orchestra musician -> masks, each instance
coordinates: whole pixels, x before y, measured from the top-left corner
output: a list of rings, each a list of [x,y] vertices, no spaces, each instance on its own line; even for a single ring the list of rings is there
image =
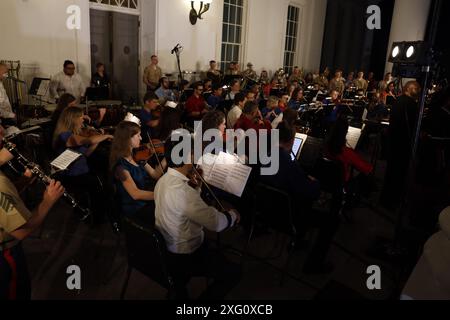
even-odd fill
[[[177,108],[176,104],[172,102],[167,102],[165,107],[164,107],[162,112],[158,129],[157,128],[158,135],[152,137],[164,142],[168,139],[173,131],[181,128],[181,112]]]
[[[339,223],[339,218],[328,211],[322,213],[313,211],[312,206],[313,202],[320,197],[320,183],[315,179],[306,175],[297,161],[291,158],[296,131],[292,126],[283,121],[278,127],[280,138],[278,151],[279,153],[279,169],[276,175],[270,176],[260,176],[263,183],[286,192],[292,200],[294,214],[292,218],[297,230],[297,240],[298,248],[301,248],[304,241],[304,237],[309,228],[314,227],[319,227],[319,234],[307,259],[303,267],[303,272],[309,274],[325,274],[330,273],[333,269],[333,265],[326,260],[327,255]]]
[[[222,103],[223,99],[223,87],[219,84],[213,84],[212,91],[214,92],[208,97],[207,101],[208,105],[214,109],[218,108],[221,103]]]
[[[319,89],[322,90],[327,90],[329,87],[329,76],[330,72],[328,68],[328,66],[321,75],[318,75],[314,81],[314,83],[319,85]]]
[[[165,101],[173,101],[173,102],[177,101],[177,97],[175,93],[171,88],[170,90],[170,83],[168,78],[166,77],[162,77],[159,81],[159,87],[155,92],[160,101],[160,102]]]
[[[32,212],[25,205],[13,183],[0,171],[0,196],[2,205],[0,207],[0,301],[15,300],[31,300],[31,283],[24,252],[22,248],[22,241],[29,237],[42,225],[52,208],[56,203],[64,194],[64,189],[60,183],[52,180],[47,187],[40,203]],[[4,148],[0,152],[0,163],[1,165],[13,159],[13,155]],[[4,137],[4,129],[0,124],[0,142]]]
[[[0,117],[5,125],[16,125],[17,120],[16,115],[13,111],[9,98],[4,87],[3,82],[8,75],[8,71],[9,69],[7,65],[3,63],[0,63]]]
[[[148,144],[148,136],[153,136],[153,132],[159,125],[160,120],[155,113],[160,106],[160,102],[158,96],[150,91],[145,94],[144,99],[144,106],[140,112],[139,111],[138,117],[141,122],[141,130],[143,137],[143,141]]]
[[[269,84],[270,81],[269,78],[268,72],[266,70],[262,70],[261,73],[259,80],[260,84],[264,86],[265,85]]]
[[[101,89],[101,93],[100,91],[99,94],[96,98],[99,100],[106,100],[110,98],[111,86],[111,81],[109,77],[105,71],[105,65],[102,63],[98,63],[96,66],[96,73],[92,76],[91,83],[91,87]]]
[[[151,58],[151,64],[145,68],[143,77],[143,81],[144,83],[147,87],[147,91],[154,91],[158,88],[159,80],[163,77],[163,73],[162,70],[158,65],[159,61],[157,56],[153,55]]]
[[[227,121],[227,126],[229,129],[233,129],[236,123],[241,116],[242,115],[242,111],[247,100],[246,99],[246,95],[243,93],[238,93],[237,95],[236,93],[234,100],[234,104],[230,111],[228,112]]]
[[[68,149],[74,150],[82,155],[66,170],[60,173],[61,180],[67,189],[84,200],[84,206],[89,207],[89,199],[85,198],[87,191],[91,197],[94,217],[98,223],[102,221],[105,205],[103,191],[96,176],[90,169],[88,165],[88,157],[91,156],[101,143],[108,140],[112,140],[114,136],[98,134],[91,135],[89,131],[86,135],[83,129],[84,116],[82,110],[77,107],[69,107],[64,110],[59,119],[54,133],[53,148],[58,156]]]
[[[140,213],[151,212],[154,208],[154,193],[150,189],[150,179],[158,180],[163,175],[163,171],[167,164],[164,160],[162,163],[162,168],[157,167],[156,170],[146,162],[142,163],[137,163],[133,156],[133,150],[139,148],[142,140],[140,127],[136,123],[124,121],[117,126],[111,150],[110,159],[110,169],[114,177],[114,180],[121,207],[121,211],[124,215],[128,216]]]
[[[271,131],[272,127],[270,122],[264,119],[259,109],[258,105],[251,101],[247,101],[244,106],[241,117],[237,121],[234,126],[235,130],[241,129],[245,131],[252,129],[256,130],[257,134],[261,129],[265,129]]]
[[[308,102],[304,96],[304,93],[302,88],[298,88],[293,91],[293,92],[290,100],[288,106],[290,108],[299,111],[303,111],[308,104]]]
[[[365,94],[364,95],[367,93],[368,87],[368,82],[365,78],[364,80],[364,72],[360,71],[358,74],[357,79],[355,79],[354,84],[355,86],[357,91],[361,91]]]
[[[337,70],[335,73],[335,77],[330,81],[329,86],[329,91],[333,91],[334,90],[338,91],[341,97],[344,92],[345,88],[345,84],[344,79],[342,76],[342,72],[341,70]]]
[[[226,95],[225,101],[226,100],[230,101],[229,100],[233,101],[235,97],[235,95],[239,93],[241,90],[241,81],[236,79],[232,81],[230,86],[230,90]]]
[[[229,67],[229,68],[226,73],[226,75],[239,76],[241,75],[239,68],[240,68],[238,63],[234,62],[230,62]]]
[[[273,96],[269,97],[269,98],[267,102],[267,107],[262,110],[261,112],[264,119],[269,121],[272,123],[282,112],[282,111],[279,107],[279,98]]]
[[[243,71],[242,76],[245,78],[255,81],[257,81],[257,74],[253,69],[253,65],[250,61],[247,65],[247,69]]]
[[[203,83],[199,82],[194,85],[194,94],[190,97],[188,99],[185,105],[187,119],[189,124],[192,125],[196,121],[201,120],[202,118],[208,111],[206,102],[202,95],[204,88]]]
[[[343,166],[343,180],[348,188],[352,188],[349,185],[352,178],[351,169],[354,168],[363,174],[354,180],[359,180],[356,186],[362,187],[361,181],[364,176],[369,176],[373,171],[373,165],[367,162],[353,149],[347,146],[347,136],[349,127],[348,120],[343,117],[339,117],[332,128],[326,142],[325,154],[329,159],[337,161]]]
[[[64,63],[64,67],[63,71],[57,74],[52,78],[50,86],[50,94],[52,98],[58,101],[64,93],[70,93],[76,98],[79,103],[84,96],[86,91],[86,88],[80,75],[76,72],[76,68],[74,63],[68,59]]]
[[[222,80],[222,75],[220,71],[220,70],[217,69],[217,63],[215,60],[211,60],[209,64],[210,64],[210,67],[208,71],[207,72],[207,79],[210,79],[213,83],[214,84],[220,84]]]
[[[304,82],[302,71],[298,66],[296,66],[293,68],[293,72],[290,76],[288,80],[288,83],[292,84],[294,81],[298,83],[299,84]]]
[[[201,299],[222,300],[231,289],[240,281],[241,271],[239,266],[229,262],[223,255],[210,248],[205,238],[204,228],[214,232],[221,232],[230,228],[240,222],[240,216],[238,212],[228,208],[222,212],[213,207],[207,205],[201,197],[199,191],[191,186],[189,179],[196,176],[193,164],[193,150],[189,150],[190,155],[183,154],[178,156],[183,158],[187,156],[190,161],[179,164],[172,157],[173,151],[177,143],[169,139],[166,143],[166,157],[169,167],[168,171],[158,182],[155,189],[155,200],[156,208],[155,212],[156,226],[165,239],[168,251],[168,267],[174,279],[176,299],[189,299],[186,286],[191,278],[197,276],[206,276],[213,281],[202,295]]]

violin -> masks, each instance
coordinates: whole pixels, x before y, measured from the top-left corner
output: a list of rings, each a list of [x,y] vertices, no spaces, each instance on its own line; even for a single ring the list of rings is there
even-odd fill
[[[93,137],[94,136],[103,135],[103,132],[100,130],[96,129],[92,127],[86,127],[82,128],[79,134],[81,136],[87,138]]]
[[[133,158],[135,162],[148,162],[155,154],[159,156],[165,154],[165,147],[164,143],[160,140],[156,139],[153,139],[151,144],[142,145],[142,146],[138,148],[133,151]]]

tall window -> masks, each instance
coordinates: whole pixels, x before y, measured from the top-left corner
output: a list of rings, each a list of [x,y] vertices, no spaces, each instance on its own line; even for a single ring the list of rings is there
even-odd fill
[[[295,60],[297,44],[297,40],[299,25],[299,8],[294,6],[289,6],[288,8],[287,25],[285,45],[284,64],[284,68],[286,73],[291,74],[293,70]]]
[[[110,6],[123,8],[132,9],[139,9],[139,0],[88,0],[92,3],[94,3],[100,5]]]
[[[242,42],[243,13],[244,11],[244,0],[224,0],[223,28],[222,37],[222,47],[220,68],[224,71],[227,69],[230,62],[239,62],[241,52]]]

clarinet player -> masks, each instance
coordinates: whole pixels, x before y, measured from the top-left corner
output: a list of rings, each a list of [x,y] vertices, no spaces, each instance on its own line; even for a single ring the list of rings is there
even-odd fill
[[[40,227],[51,209],[64,193],[64,189],[60,183],[53,180],[51,180],[44,194],[41,203],[33,211],[29,211],[21,199],[16,189],[10,180],[0,171],[0,300],[31,300],[31,286],[25,256],[21,244],[22,241],[28,237],[36,230]],[[0,166],[13,159],[13,155],[4,148],[0,150]],[[4,129],[0,126],[0,141],[3,141],[4,135]]]

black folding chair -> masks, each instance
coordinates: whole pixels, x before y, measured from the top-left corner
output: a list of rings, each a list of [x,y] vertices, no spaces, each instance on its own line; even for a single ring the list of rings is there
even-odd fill
[[[146,215],[145,219],[138,216],[124,218],[123,229],[125,234],[128,262],[127,275],[121,293],[121,299],[123,300],[127,289],[129,280],[133,269],[137,270],[168,290],[168,299],[173,298],[175,293],[173,277],[170,274],[167,263],[167,249],[165,241],[162,235],[154,226],[154,214],[152,220],[151,215]]]
[[[288,256],[283,269],[280,285],[284,284],[284,279],[291,261],[297,238],[297,230],[295,226],[293,217],[294,213],[292,200],[289,194],[281,190],[259,183],[255,188],[254,198],[255,204],[254,206],[255,210],[252,217],[251,228],[245,250],[245,256],[248,256],[248,249],[253,236],[255,227],[258,220],[280,234],[284,234],[288,236],[289,249]],[[283,253],[283,251],[287,245],[282,243],[277,257],[265,258],[270,260],[279,258]]]
[[[321,187],[322,191],[331,195],[331,207],[330,209],[332,214],[343,215],[343,209],[345,205],[345,184],[344,177],[343,168],[342,164],[336,161],[331,160],[325,157],[321,157],[317,162],[313,174],[315,178],[319,180]],[[349,218],[344,215],[347,220]]]

